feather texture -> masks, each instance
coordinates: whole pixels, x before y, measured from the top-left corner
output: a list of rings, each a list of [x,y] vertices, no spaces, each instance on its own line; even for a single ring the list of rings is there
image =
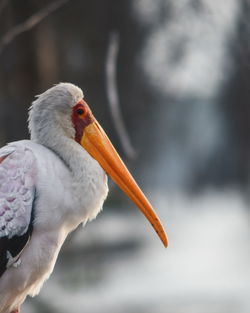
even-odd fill
[[[6,146],[0,150],[1,163],[0,164],[0,276],[3,274],[7,267],[11,266],[17,261],[20,254],[27,243],[32,232],[32,210],[35,193],[35,158],[30,150],[21,146],[15,148],[10,146]]]

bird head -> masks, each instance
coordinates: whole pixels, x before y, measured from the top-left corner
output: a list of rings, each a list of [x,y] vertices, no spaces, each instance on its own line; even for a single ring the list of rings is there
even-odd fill
[[[49,89],[38,98],[33,104],[30,111],[29,120],[29,126],[31,133],[31,138],[36,140],[38,136],[45,138],[49,124],[55,124],[59,125],[65,134],[69,137],[74,140],[94,158],[112,179],[138,207],[152,225],[165,247],[168,245],[168,239],[163,227],[158,217],[153,208],[135,181],[110,141],[108,137],[92,113],[88,105],[83,99],[83,95],[82,90],[70,83],[61,83]]]

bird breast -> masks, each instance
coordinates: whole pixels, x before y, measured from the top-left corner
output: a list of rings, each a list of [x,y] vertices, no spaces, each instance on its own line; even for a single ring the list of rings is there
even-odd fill
[[[36,157],[37,165],[37,176],[35,210],[35,219],[36,229],[45,228],[48,230],[58,228],[64,228],[68,233],[76,228],[80,223],[84,223],[95,218],[102,208],[103,203],[108,194],[107,178],[106,174],[97,162],[81,147],[71,153],[73,159],[68,161],[72,163],[71,168],[55,153],[43,146],[26,140],[25,143],[32,151]]]

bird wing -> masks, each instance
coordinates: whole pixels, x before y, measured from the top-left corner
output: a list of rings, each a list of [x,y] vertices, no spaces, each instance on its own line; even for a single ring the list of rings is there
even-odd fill
[[[14,264],[18,260],[21,253],[28,242],[32,233],[33,225],[33,211],[35,196],[35,186],[36,164],[36,160],[31,150],[20,145],[9,145],[0,149],[0,277],[8,267]]]

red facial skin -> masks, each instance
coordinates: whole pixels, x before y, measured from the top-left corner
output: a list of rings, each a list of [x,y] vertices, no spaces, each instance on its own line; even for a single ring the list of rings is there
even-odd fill
[[[83,133],[85,127],[94,122],[94,118],[92,113],[87,103],[82,100],[81,100],[73,107],[72,112],[72,122],[74,126],[75,130],[75,139],[79,144],[82,137]]]

